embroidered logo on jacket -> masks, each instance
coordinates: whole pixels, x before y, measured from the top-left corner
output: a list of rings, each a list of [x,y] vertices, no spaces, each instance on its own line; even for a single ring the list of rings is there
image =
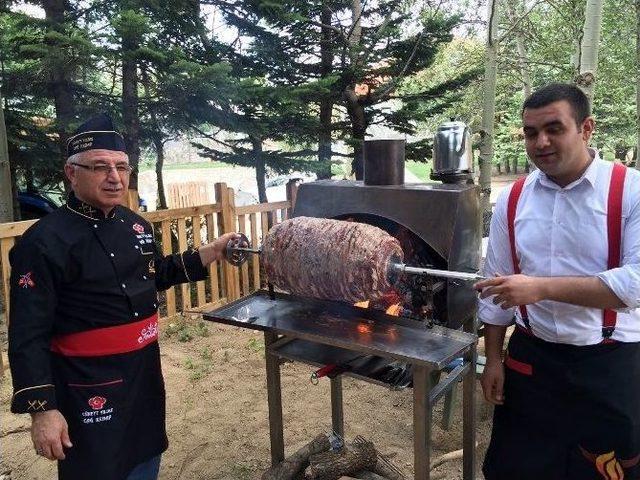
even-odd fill
[[[137,341],[141,344],[145,342],[148,342],[157,338],[158,334],[158,321],[152,322],[147,326],[142,329],[139,336]]]
[[[107,399],[101,396],[93,396],[95,397],[91,397],[88,401],[89,406],[94,410],[99,410],[103,408],[107,401]]]
[[[20,276],[18,283],[19,286],[23,288],[32,288],[36,285],[31,277],[33,272],[29,272],[25,274]]]
[[[140,234],[144,233],[145,230],[143,226],[137,223],[136,223],[132,226],[133,230],[137,233]]]

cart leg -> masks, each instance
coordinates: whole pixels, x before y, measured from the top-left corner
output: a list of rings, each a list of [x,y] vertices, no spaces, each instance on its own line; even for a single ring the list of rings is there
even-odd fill
[[[333,432],[341,438],[344,438],[344,425],[343,402],[342,377],[339,375],[330,379],[331,391],[331,400],[332,426]]]
[[[413,410],[414,446],[414,467],[416,480],[429,480],[430,476],[430,452],[431,430],[431,407],[429,401],[430,386],[429,371],[427,367],[418,365],[413,365]]]
[[[268,349],[269,345],[278,339],[278,335],[272,332],[265,332],[264,336],[265,340],[266,376],[268,400],[269,420],[270,436],[271,458],[272,466],[275,466],[284,460],[283,418],[282,413],[281,384],[280,367],[279,358]]]
[[[464,356],[464,361],[470,363],[470,368],[465,376],[463,380],[463,480],[475,480],[476,468],[476,400],[475,396],[476,384],[477,343],[474,343],[467,353]],[[474,326],[475,319],[465,325],[465,331],[476,333]]]

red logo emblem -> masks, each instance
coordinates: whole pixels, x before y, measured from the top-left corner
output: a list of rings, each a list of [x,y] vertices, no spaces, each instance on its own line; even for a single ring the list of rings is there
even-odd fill
[[[94,410],[98,410],[102,409],[105,404],[106,404],[107,400],[106,398],[99,396],[93,396],[95,397],[91,397],[88,401],[89,406]]]
[[[139,234],[145,233],[144,232],[145,230],[143,226],[137,223],[132,226],[133,230]]]
[[[29,272],[25,274],[20,276],[18,283],[19,286],[23,288],[32,288],[36,285],[35,284],[31,277],[33,272]]]

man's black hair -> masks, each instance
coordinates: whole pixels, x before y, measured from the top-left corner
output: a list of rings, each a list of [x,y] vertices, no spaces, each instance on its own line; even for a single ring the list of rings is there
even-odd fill
[[[533,109],[543,107],[558,101],[567,101],[572,108],[573,115],[577,125],[580,126],[582,123],[591,113],[589,100],[582,90],[573,84],[557,83],[552,83],[537,90],[526,99],[521,110],[521,116],[526,108]]]

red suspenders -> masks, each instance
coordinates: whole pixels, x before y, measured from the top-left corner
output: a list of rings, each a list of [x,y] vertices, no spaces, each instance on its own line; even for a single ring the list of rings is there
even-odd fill
[[[526,179],[526,177],[522,177],[513,184],[508,200],[507,216],[508,222],[508,227],[510,246],[514,273],[517,274],[521,273],[519,265],[519,260],[517,256],[515,240],[515,220],[517,205],[520,196]],[[519,307],[523,321],[527,329],[530,330],[530,326],[526,306],[524,305]]]
[[[621,235],[622,223],[622,201],[626,169],[623,165],[615,163],[613,165],[609,188],[607,206],[608,270],[620,266]],[[514,273],[520,273],[519,262],[517,255],[515,243],[515,218],[518,201],[525,182],[524,177],[517,180],[513,185],[508,199],[507,214],[508,230]],[[615,329],[617,314],[612,310],[603,310],[602,336],[605,343],[612,341],[611,337]],[[526,306],[519,306],[521,315],[526,327],[530,332],[530,326]]]
[[[622,213],[622,201],[626,169],[623,165],[614,163],[610,183],[608,195],[607,214],[608,256],[608,269],[616,268],[620,266],[621,235]],[[603,310],[603,325],[602,330],[603,342],[610,342],[615,328],[617,317],[617,313],[612,310]]]

